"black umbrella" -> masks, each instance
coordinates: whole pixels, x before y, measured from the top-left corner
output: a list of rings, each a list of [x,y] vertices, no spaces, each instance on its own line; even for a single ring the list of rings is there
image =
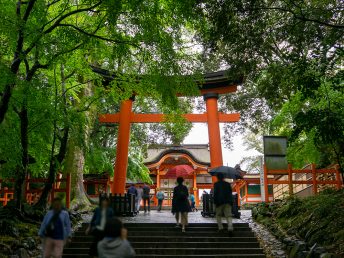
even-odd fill
[[[209,173],[210,174],[213,176],[215,176],[219,173],[220,173],[224,174],[225,178],[236,179],[241,179],[243,178],[240,172],[236,169],[232,167],[224,166],[220,166],[210,170]]]

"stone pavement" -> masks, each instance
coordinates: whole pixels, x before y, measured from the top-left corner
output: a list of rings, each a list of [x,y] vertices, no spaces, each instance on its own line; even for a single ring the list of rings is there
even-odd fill
[[[174,223],[176,222],[174,217],[170,210],[162,210],[161,212],[155,211],[157,210],[153,210],[149,213],[144,213],[142,210],[137,216],[133,217],[126,217],[122,219],[123,222],[128,223]],[[216,219],[207,217],[207,218],[202,217],[200,211],[196,212],[190,212],[188,215],[188,219],[189,223],[216,223]],[[242,220],[245,218],[251,217],[251,211],[245,210],[241,211],[242,215],[242,219],[233,219],[233,223],[246,223],[248,222]]]

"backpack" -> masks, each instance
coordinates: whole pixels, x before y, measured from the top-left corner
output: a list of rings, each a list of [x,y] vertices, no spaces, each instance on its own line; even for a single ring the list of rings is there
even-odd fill
[[[47,225],[45,229],[45,236],[51,237],[52,236],[53,236],[54,231],[55,227],[55,223],[59,217],[60,213],[61,212],[56,212],[58,213],[54,213],[54,214]]]
[[[162,192],[158,192],[157,195],[157,199],[160,200],[164,200],[164,193]]]

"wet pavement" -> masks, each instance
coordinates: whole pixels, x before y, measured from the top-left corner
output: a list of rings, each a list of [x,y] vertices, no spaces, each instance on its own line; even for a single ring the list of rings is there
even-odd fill
[[[174,217],[170,210],[162,210],[161,212],[155,211],[157,210],[153,210],[150,212],[145,213],[141,211],[138,215],[134,217],[130,217],[122,218],[122,221],[126,223],[174,223],[176,222]],[[197,212],[190,212],[188,215],[188,222],[191,223],[216,223],[216,219],[207,217],[205,218],[201,216],[201,212],[199,211]],[[250,211],[243,211],[242,214],[243,219],[244,218],[252,216]],[[233,219],[233,223],[247,223],[241,219]]]

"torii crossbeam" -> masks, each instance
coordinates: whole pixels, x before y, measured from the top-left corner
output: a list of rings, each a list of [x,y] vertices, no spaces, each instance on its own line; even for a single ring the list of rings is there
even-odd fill
[[[219,94],[226,94],[235,92],[237,89],[237,84],[242,83],[241,79],[234,82],[228,80],[225,76],[225,71],[217,72],[204,75],[205,82],[200,87],[200,94],[203,95],[206,105],[206,112],[202,114],[187,114],[183,115],[187,121],[194,123],[207,123],[208,127],[211,167],[215,167],[223,165],[222,154],[220,130],[219,123],[225,123],[238,122],[240,118],[240,113],[227,114],[218,111],[218,98]],[[125,192],[126,178],[128,163],[128,155],[130,139],[130,131],[131,123],[160,123],[165,121],[166,115],[162,114],[140,114],[132,112],[133,98],[121,102],[120,113],[112,114],[106,114],[100,115],[99,119],[100,123],[110,124],[117,123],[119,124],[116,159],[114,171],[114,179],[111,188],[111,193],[122,194]],[[103,75],[106,79],[110,80],[108,71],[97,68],[93,68],[94,71]]]

